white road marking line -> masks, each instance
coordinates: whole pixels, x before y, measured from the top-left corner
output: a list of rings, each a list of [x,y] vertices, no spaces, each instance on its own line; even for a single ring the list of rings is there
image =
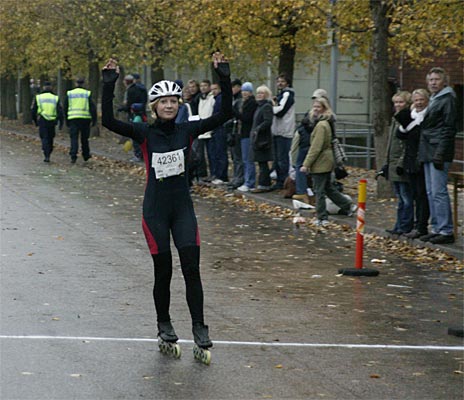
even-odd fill
[[[411,350],[433,350],[456,351],[464,351],[464,346],[449,346],[427,345],[399,345],[377,344],[353,344],[331,343],[312,343],[278,342],[233,341],[227,341],[213,340],[213,345],[252,346],[281,347],[299,347],[322,348],[339,348],[382,349]],[[158,339],[148,338],[125,338],[103,337],[67,336],[21,335],[0,335],[0,339],[14,339],[37,340],[63,340],[86,341],[143,342],[158,342]],[[181,339],[177,343],[194,344],[193,340],[185,340]]]

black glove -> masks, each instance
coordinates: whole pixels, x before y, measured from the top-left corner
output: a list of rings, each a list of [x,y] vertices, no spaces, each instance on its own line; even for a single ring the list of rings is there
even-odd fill
[[[411,116],[411,110],[408,108],[401,110],[394,115],[395,120],[397,120],[403,128],[405,128],[414,120]]]
[[[216,69],[215,67],[214,69],[214,63],[212,63],[213,69],[218,75],[221,78],[229,78],[230,76],[230,66],[228,62],[219,62]]]
[[[444,168],[444,164],[442,160],[433,159],[435,160],[432,161],[435,168],[435,169],[439,170],[443,170]]]
[[[397,175],[402,176],[404,174],[404,170],[403,167],[399,166],[398,167],[397,165],[396,170]]]
[[[102,77],[103,83],[115,83],[119,76],[119,73],[114,69],[103,69],[102,72]]]

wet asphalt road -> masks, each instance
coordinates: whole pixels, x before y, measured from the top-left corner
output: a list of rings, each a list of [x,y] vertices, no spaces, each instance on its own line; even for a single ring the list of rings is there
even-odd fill
[[[339,267],[352,266],[354,244],[330,233],[316,234],[294,229],[291,223],[225,206],[216,200],[194,197],[202,241],[202,271],[205,293],[205,312],[214,344],[212,364],[208,367],[193,360],[189,318],[177,256],[173,281],[171,314],[184,352],[179,361],[160,354],[155,341],[155,319],[151,293],[153,281],[152,263],[141,228],[141,202],[144,179],[115,168],[97,169],[93,160],[86,166],[81,159],[72,167],[66,155],[55,151],[50,165],[43,164],[39,145],[1,134],[1,292],[0,296],[1,399],[409,399],[462,399],[464,359],[462,339],[447,334],[448,327],[462,325],[463,306],[462,275],[425,269],[392,257],[376,278],[354,278],[336,276]]]

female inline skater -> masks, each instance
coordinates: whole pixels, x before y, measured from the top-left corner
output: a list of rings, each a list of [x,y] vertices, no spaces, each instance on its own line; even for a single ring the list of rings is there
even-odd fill
[[[175,124],[182,92],[181,88],[174,82],[165,80],[155,83],[149,91],[149,103],[155,123],[151,124],[135,124],[115,119],[113,113],[113,94],[116,81],[119,75],[118,61],[112,57],[103,68],[102,121],[103,126],[116,133],[133,139],[140,144],[146,166],[147,180],[143,204],[142,226],[154,264],[154,272],[155,280],[153,294],[157,316],[158,336],[166,342],[176,342],[178,338],[172,326],[169,310],[170,302],[170,285],[172,274],[172,257],[170,247],[170,232],[177,249],[186,286],[186,297],[192,320],[192,330],[195,343],[201,348],[205,349],[212,346],[208,331],[208,326],[204,324],[203,305],[203,292],[199,266],[200,252],[200,241],[196,218],[189,190],[188,177],[188,156],[193,140],[201,134],[212,130],[233,117],[232,104],[232,96],[229,65],[221,53],[217,52],[213,54],[213,66],[218,76],[223,96],[222,107],[219,112],[206,119]]]

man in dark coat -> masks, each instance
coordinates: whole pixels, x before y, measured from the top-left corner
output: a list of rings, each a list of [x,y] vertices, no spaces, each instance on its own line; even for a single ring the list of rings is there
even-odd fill
[[[421,126],[421,135],[419,147],[419,160],[424,163],[426,185],[430,208],[432,229],[430,234],[422,236],[420,240],[438,244],[454,243],[455,239],[453,233],[453,224],[450,200],[447,188],[448,172],[454,156],[454,142],[457,130],[456,96],[452,88],[448,86],[448,78],[443,68],[433,67],[427,75],[428,89],[432,94],[428,108]]]

